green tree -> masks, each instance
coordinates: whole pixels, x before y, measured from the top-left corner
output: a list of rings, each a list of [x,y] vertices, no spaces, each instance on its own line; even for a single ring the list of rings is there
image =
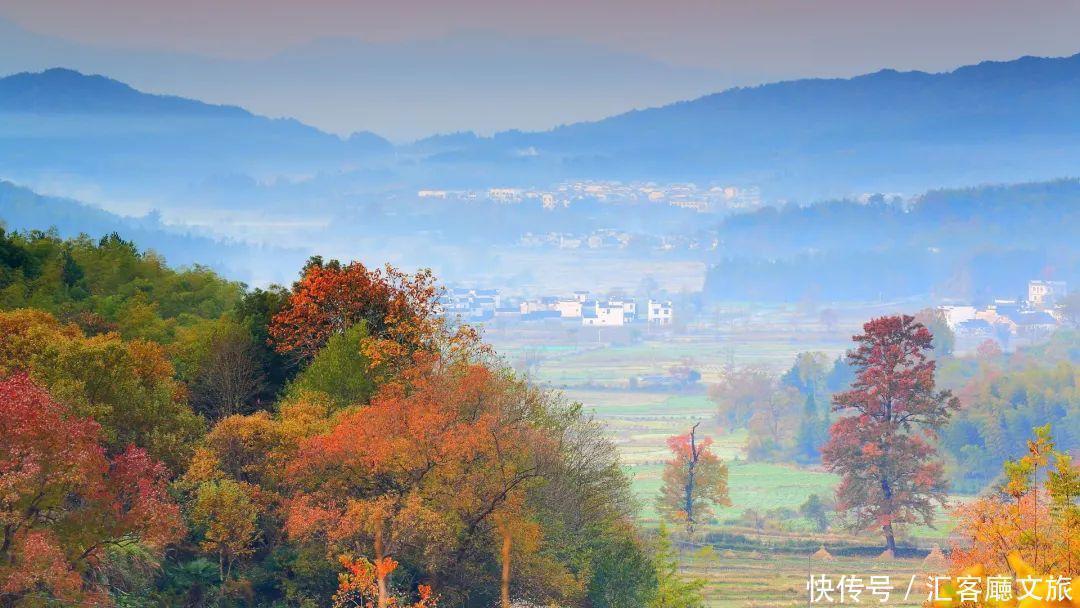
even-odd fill
[[[812,494],[807,499],[799,508],[799,514],[813,522],[819,532],[824,532],[828,530],[829,524],[829,514],[832,510],[832,505],[829,504],[817,494]]]
[[[250,491],[245,484],[225,478],[204,482],[197,489],[191,511],[192,524],[202,532],[201,548],[206,552],[216,554],[219,568],[219,580],[223,583],[231,578],[236,561],[253,553],[252,545],[258,536],[257,518],[258,510],[249,495]]]
[[[678,554],[665,524],[661,523],[657,536],[655,560],[656,564],[657,584],[655,594],[649,599],[648,608],[700,608],[704,606],[703,592],[705,581],[698,579],[684,579],[679,572]]]
[[[333,335],[305,369],[295,378],[289,388],[289,394],[294,397],[304,390],[325,393],[340,407],[363,403],[370,399],[375,389],[375,385],[369,373],[369,361],[362,351],[363,344],[368,335],[364,324],[360,323],[349,328],[343,333]]]

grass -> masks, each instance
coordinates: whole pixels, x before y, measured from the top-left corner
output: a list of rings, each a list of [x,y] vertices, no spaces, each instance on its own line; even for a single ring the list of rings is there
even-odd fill
[[[720,338],[714,336],[665,340],[650,340],[630,345],[601,348],[584,348],[550,353],[533,371],[535,380],[557,386],[570,386],[588,384],[624,387],[633,376],[665,373],[673,366],[687,364],[701,372],[703,381],[716,382],[730,366],[756,366],[778,372],[790,367],[796,352],[821,351],[837,357],[847,347],[846,343],[812,337],[794,337],[775,332]]]
[[[689,365],[702,373],[704,383],[717,381],[728,367],[753,365],[777,373],[787,370],[798,352],[818,350],[836,356],[849,346],[846,336],[824,336],[818,333],[793,333],[785,320],[792,312],[783,310],[779,316],[757,315],[740,330],[732,323],[728,335],[656,339],[616,347],[576,342],[567,330],[505,332],[499,350],[511,360],[528,354],[535,360],[528,372],[533,379],[562,389],[568,399],[577,401],[604,423],[631,476],[633,492],[639,501],[643,523],[650,528],[658,523],[656,504],[664,462],[669,456],[666,440],[700,421],[699,432],[714,439],[714,450],[728,465],[731,506],[717,509],[715,521],[703,527],[702,535],[717,531],[742,540],[699,551],[684,545],[681,560],[685,573],[706,580],[705,594],[709,608],[787,607],[807,604],[805,587],[808,565],[816,574],[869,576],[888,573],[897,585],[905,588],[912,574],[928,572],[920,559],[879,560],[873,557],[836,557],[835,561],[808,564],[808,543],[868,547],[868,555],[876,555],[882,540],[873,534],[854,536],[837,529],[821,536],[809,520],[793,517],[760,531],[749,527],[739,517],[749,508],[761,513],[780,508],[795,510],[811,495],[832,496],[838,477],[822,470],[792,464],[748,462],[745,453],[747,431],[721,428],[716,421],[715,408],[704,393],[674,394],[629,389],[629,379],[637,375],[664,374],[675,365]],[[938,529],[911,527],[904,540],[926,547],[933,543],[943,544],[953,524],[947,513],[941,512]],[[921,605],[924,596],[902,601],[902,594],[887,603],[899,606]],[[800,551],[790,549],[793,543],[801,545]]]
[[[921,606],[926,597],[925,577],[928,572],[942,572],[937,565],[926,564],[919,558],[884,560],[872,557],[836,557],[832,560],[815,559],[803,554],[761,551],[725,551],[711,552],[685,551],[682,562],[684,574],[704,580],[707,605],[711,608],[791,607],[808,605],[807,579],[810,574],[817,576],[825,575],[835,583],[842,576],[859,576],[868,584],[870,576],[888,576],[893,588],[887,606]],[[860,598],[860,604],[878,605],[878,600],[865,590]],[[910,596],[904,600],[913,576],[917,578]],[[838,595],[834,594],[833,599],[839,601]]]
[[[766,511],[779,508],[797,509],[812,493],[830,497],[837,481],[836,477],[829,473],[809,470],[785,464],[760,463],[741,461],[728,461],[729,476],[728,481],[731,506],[716,509],[717,521],[722,522],[736,518],[746,510]],[[648,464],[631,467],[633,489],[643,505],[643,517],[647,520],[655,520],[657,516],[654,502],[662,484],[661,476],[664,465]]]

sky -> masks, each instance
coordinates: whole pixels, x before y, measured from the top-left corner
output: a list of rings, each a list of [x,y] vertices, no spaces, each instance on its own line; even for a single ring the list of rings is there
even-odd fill
[[[509,40],[553,39],[627,57],[652,67],[633,84],[573,95],[505,99],[501,108],[479,106],[470,114],[468,90],[479,99],[492,96],[476,73],[488,74],[465,59],[460,62],[461,98],[447,95],[448,112],[424,106],[413,91],[385,89],[386,108],[373,101],[358,103],[356,113],[313,102],[326,95],[317,91],[307,103],[294,95],[238,86],[210,100],[242,103],[273,114],[296,116],[334,131],[368,128],[401,137],[468,128],[483,132],[513,127],[538,128],[677,99],[717,87],[810,76],[848,76],[884,68],[940,71],[988,59],[1010,59],[1024,55],[1063,56],[1080,52],[1080,3],[1076,0],[751,0],[736,2],[700,0],[387,0],[378,2],[333,0],[0,0],[0,17],[31,33],[97,47],[201,56],[211,61],[260,62],[330,38],[346,38],[374,46],[375,52],[390,53],[463,32],[483,31]],[[153,89],[185,93],[183,84],[131,72]],[[391,124],[395,94],[418,120]],[[190,90],[209,98],[224,85],[207,82]],[[682,75],[673,82],[655,75],[657,65]],[[559,86],[538,75],[539,89]],[[691,78],[700,78],[698,90],[685,83]],[[562,84],[572,90],[578,81],[568,80]],[[562,109],[544,109],[552,103],[562,103]]]

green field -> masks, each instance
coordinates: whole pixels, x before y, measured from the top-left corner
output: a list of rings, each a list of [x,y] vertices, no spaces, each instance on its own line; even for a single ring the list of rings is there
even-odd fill
[[[665,373],[674,366],[687,364],[701,372],[704,383],[717,381],[729,366],[755,366],[778,372],[790,366],[797,352],[821,351],[837,357],[847,346],[842,342],[824,339],[816,334],[803,337],[791,337],[770,332],[723,339],[709,338],[689,338],[666,340],[651,340],[629,345],[604,348],[582,347],[575,351],[565,350],[544,353],[546,357],[533,371],[534,380],[558,386],[590,384],[624,388],[633,376]]]
[[[529,357],[528,372],[531,378],[562,390],[567,399],[576,401],[605,425],[625,464],[644,524],[651,528],[659,523],[656,505],[664,463],[669,456],[668,437],[686,432],[694,423],[700,423],[699,433],[714,440],[714,451],[728,464],[730,506],[716,509],[715,519],[700,529],[699,542],[710,533],[719,532],[741,540],[733,544],[682,545],[680,551],[684,573],[707,580],[706,597],[710,608],[807,606],[806,584],[808,568],[816,574],[868,576],[887,574],[902,588],[889,605],[914,606],[923,604],[924,587],[905,602],[902,597],[912,575],[934,570],[920,559],[878,559],[881,538],[873,534],[854,536],[835,526],[824,534],[818,533],[811,522],[801,517],[766,518],[764,525],[753,526],[743,514],[749,510],[762,514],[775,509],[797,510],[812,493],[831,498],[838,478],[822,469],[783,463],[749,462],[746,457],[747,430],[722,428],[704,390],[687,393],[653,392],[631,388],[630,377],[665,373],[675,365],[689,365],[702,373],[703,384],[717,381],[731,366],[756,366],[779,374],[789,366],[798,352],[817,350],[836,357],[848,346],[847,336],[785,331],[784,323],[795,314],[784,310],[780,317],[755,319],[723,340],[701,336],[647,340],[619,346],[572,342],[572,332],[549,334],[547,343],[540,333],[521,333],[498,347],[508,360]],[[952,523],[947,512],[941,512],[937,529],[914,527],[901,534],[901,542],[927,548],[934,544],[945,545]],[[860,557],[838,555],[834,561],[809,558],[820,547],[865,547]]]

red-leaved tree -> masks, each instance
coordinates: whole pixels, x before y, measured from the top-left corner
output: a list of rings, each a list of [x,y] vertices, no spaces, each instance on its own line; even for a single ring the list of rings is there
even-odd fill
[[[85,576],[101,565],[107,547],[139,543],[155,551],[183,534],[178,506],[167,495],[167,471],[163,465],[147,456],[143,449],[131,447],[111,459],[106,456],[98,423],[75,416],[23,373],[0,379],[0,418],[5,425],[0,437],[0,606],[30,601],[47,603],[57,601],[65,605],[108,605],[108,595],[100,586],[100,577]]]
[[[314,258],[305,267],[302,278],[293,286],[292,293],[284,309],[273,318],[269,330],[276,349],[282,353],[291,353],[303,359],[311,358],[331,337],[361,322],[365,323],[370,336],[376,339],[385,339],[407,346],[417,345],[432,329],[427,325],[433,322],[438,311],[439,290],[430,271],[422,271],[414,275],[407,275],[390,266],[383,269],[370,269],[360,262],[342,264],[335,260],[324,262],[319,258]]]
[[[927,357],[933,337],[928,329],[908,315],[877,318],[865,324],[861,335],[853,336],[858,346],[847,354],[847,359],[857,372],[850,390],[834,396],[833,409],[843,416],[830,428],[830,439],[822,453],[823,463],[832,471],[843,475],[837,490],[837,510],[851,519],[852,527],[862,530],[878,528],[883,532],[888,550],[895,551],[895,526],[916,523],[932,525],[936,506],[945,506],[946,486],[942,466],[933,443],[939,430],[958,406],[958,400],[948,391],[935,391],[935,362]]]

